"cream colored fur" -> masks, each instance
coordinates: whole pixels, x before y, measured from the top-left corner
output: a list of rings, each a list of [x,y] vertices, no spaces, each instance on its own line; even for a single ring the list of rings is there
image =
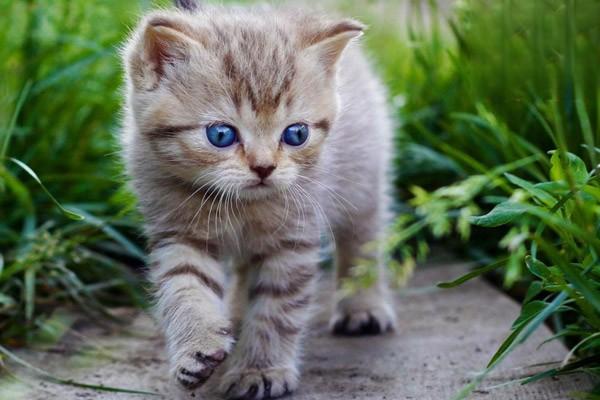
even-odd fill
[[[386,110],[384,91],[365,60],[357,40],[364,28],[357,22],[289,9],[220,7],[203,7],[192,11],[158,11],[144,17],[123,50],[127,81],[127,92],[122,143],[127,170],[145,218],[150,247],[149,278],[155,284],[156,316],[165,335],[173,380],[187,397],[208,381],[228,398],[260,399],[279,396],[295,389],[299,382],[299,346],[314,294],[321,238],[333,236],[336,246],[338,278],[344,278],[359,257],[375,259],[381,277],[374,287],[339,300],[330,327],[339,334],[381,333],[394,328],[395,318],[387,298],[381,255],[365,250],[364,244],[377,240],[383,231],[388,207],[386,174],[392,129]],[[205,126],[221,121],[237,127],[240,141],[229,148],[216,148],[206,140]],[[285,127],[298,122],[308,123],[310,134],[307,144],[294,149],[280,141]],[[253,166],[276,166],[260,187]]]

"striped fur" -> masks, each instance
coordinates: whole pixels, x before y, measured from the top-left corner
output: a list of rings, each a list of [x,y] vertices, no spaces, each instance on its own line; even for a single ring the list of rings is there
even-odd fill
[[[383,272],[379,251],[367,251],[364,245],[376,240],[383,229],[387,205],[385,173],[392,128],[385,111],[384,95],[355,39],[363,32],[360,22],[296,10],[269,8],[216,7],[178,0],[179,11],[150,12],[140,23],[126,45],[123,53],[127,79],[127,99],[122,142],[125,164],[145,218],[150,252],[149,277],[154,286],[155,314],[165,336],[173,380],[186,399],[195,389],[211,385],[229,398],[261,399],[279,397],[298,387],[300,344],[315,296],[321,238],[323,234],[332,234],[337,246],[337,266],[340,279],[346,277],[358,259],[370,259]],[[385,280],[379,279],[372,288],[339,300],[330,326],[337,332],[350,334],[383,332],[394,327],[394,314],[387,301]],[[233,146],[217,149],[207,141],[205,128],[218,122],[236,126],[240,139]],[[300,122],[309,125],[310,135],[306,144],[294,148],[281,142],[284,127]],[[257,178],[256,167],[274,167],[268,178]]]

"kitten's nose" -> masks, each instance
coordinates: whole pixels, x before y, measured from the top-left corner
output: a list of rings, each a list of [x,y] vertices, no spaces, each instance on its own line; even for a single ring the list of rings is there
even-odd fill
[[[251,166],[250,169],[256,173],[259,178],[264,179],[265,179],[272,174],[271,173],[275,170],[276,166],[274,165],[271,165],[267,166]]]

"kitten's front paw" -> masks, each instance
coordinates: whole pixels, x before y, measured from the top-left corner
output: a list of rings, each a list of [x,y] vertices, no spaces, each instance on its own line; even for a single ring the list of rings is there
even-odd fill
[[[286,395],[290,393],[297,388],[299,378],[297,369],[293,368],[270,368],[266,369],[250,369],[228,372],[223,377],[220,386],[220,390],[228,400],[254,400],[271,399]]]
[[[178,349],[171,362],[173,375],[177,383],[185,390],[192,390],[201,386],[209,379],[217,367],[224,361],[231,349],[234,340],[228,329],[223,329],[218,333],[221,337],[217,346],[214,342],[209,344],[201,338],[193,340]]]
[[[221,349],[209,355],[208,355],[199,351],[188,355],[178,362],[175,367],[175,378],[180,385],[187,389],[193,389],[202,385],[208,380],[215,370],[224,360],[227,354],[224,349]]]
[[[374,335],[392,331],[396,328],[396,317],[392,306],[382,297],[376,296],[374,297],[357,294],[341,300],[338,304],[330,323],[330,328],[333,333],[337,335]]]

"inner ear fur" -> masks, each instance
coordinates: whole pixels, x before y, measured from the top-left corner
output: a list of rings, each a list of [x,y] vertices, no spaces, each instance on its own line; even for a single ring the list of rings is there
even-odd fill
[[[326,67],[331,68],[336,64],[344,50],[352,39],[359,37],[363,34],[365,27],[361,22],[350,19],[340,21],[321,24],[315,29],[310,30],[305,34],[304,41],[305,46],[312,51],[315,51],[320,59]]]

